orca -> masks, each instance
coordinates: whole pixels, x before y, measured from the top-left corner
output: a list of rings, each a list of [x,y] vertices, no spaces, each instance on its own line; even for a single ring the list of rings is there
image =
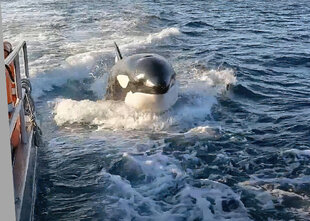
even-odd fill
[[[164,57],[157,54],[147,54],[149,53],[136,54],[129,56],[123,58],[123,57],[115,41],[114,44],[116,51],[115,65],[112,67],[108,81],[108,86],[105,99],[110,100],[122,100],[129,106],[140,110],[154,112],[163,112],[167,110],[176,103],[178,96],[178,83],[176,80],[176,74],[172,66]]]

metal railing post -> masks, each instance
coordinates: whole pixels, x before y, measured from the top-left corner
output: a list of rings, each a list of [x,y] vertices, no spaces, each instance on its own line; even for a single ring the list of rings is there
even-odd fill
[[[29,77],[29,72],[28,61],[28,57],[27,48],[26,41],[23,46],[24,62],[25,74],[28,79]]]
[[[21,138],[23,143],[25,144],[28,142],[27,139],[26,127],[25,120],[23,104],[22,91],[21,83],[20,68],[19,58],[19,54],[17,54],[14,60],[16,65],[15,68],[16,72],[15,77],[16,77],[15,82],[16,82],[17,96],[20,103],[21,101],[21,106],[22,108],[20,110],[20,116],[19,114],[21,125]]]

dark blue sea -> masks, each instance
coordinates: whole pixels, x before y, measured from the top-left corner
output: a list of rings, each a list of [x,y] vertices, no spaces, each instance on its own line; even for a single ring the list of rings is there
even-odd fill
[[[34,220],[133,220],[193,221],[204,220],[310,220],[310,1],[306,0],[270,0],[164,1],[158,0],[114,1],[92,0],[7,0],[1,2],[3,19],[4,37],[15,45],[23,39],[28,43],[30,73],[37,113],[44,135],[45,146],[38,149],[37,182]],[[114,61],[113,41],[118,43],[124,56],[140,53],[156,53],[166,57],[175,69],[180,86],[179,101],[168,111],[161,114],[140,112],[129,107],[121,101],[107,101],[103,99],[108,77]]]

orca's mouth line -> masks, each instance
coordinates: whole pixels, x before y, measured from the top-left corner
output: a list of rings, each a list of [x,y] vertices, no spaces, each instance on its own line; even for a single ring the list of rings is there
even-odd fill
[[[163,94],[167,93],[170,88],[175,84],[175,80],[171,81],[169,85],[165,86],[156,86],[150,87],[145,85],[144,82],[138,81],[140,82],[129,82],[128,87],[127,85],[128,90],[132,92],[132,93],[141,92],[139,93],[156,94]]]
[[[172,79],[171,77],[170,83],[166,86],[160,86],[162,85],[152,87],[145,85],[145,81],[141,81],[129,82],[127,88],[127,89],[133,93],[140,92],[140,93],[153,94],[163,94],[167,93],[170,88],[175,84],[175,75],[173,75]]]

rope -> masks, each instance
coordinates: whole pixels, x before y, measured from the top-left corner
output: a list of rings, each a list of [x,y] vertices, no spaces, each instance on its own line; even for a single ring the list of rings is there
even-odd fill
[[[34,143],[37,147],[41,147],[44,146],[44,143],[42,139],[42,131],[38,125],[36,121],[35,112],[35,107],[33,99],[31,96],[32,87],[30,81],[27,79],[23,79],[22,78],[21,83],[22,88],[24,88],[26,93],[25,96],[24,108],[26,117],[27,116],[29,116],[31,124],[33,125],[34,137]]]

